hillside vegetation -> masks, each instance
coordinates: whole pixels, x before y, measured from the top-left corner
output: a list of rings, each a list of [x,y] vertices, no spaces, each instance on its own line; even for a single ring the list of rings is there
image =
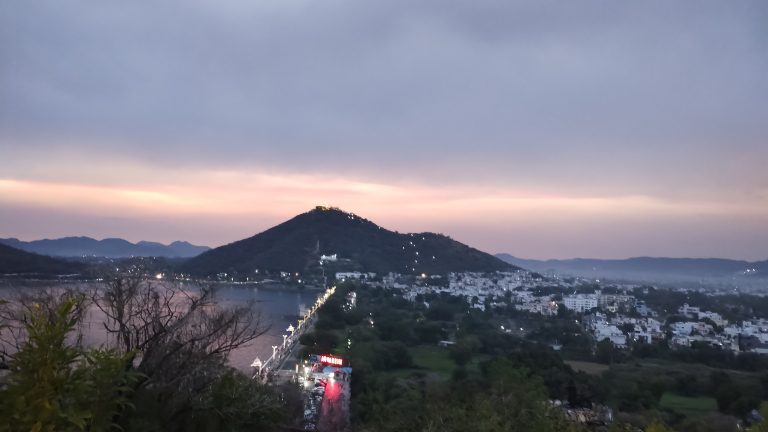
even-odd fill
[[[29,274],[50,276],[77,273],[83,270],[85,266],[81,263],[71,262],[42,255],[35,254],[4,245],[0,243],[0,274]]]
[[[188,261],[184,267],[186,271],[199,275],[210,275],[223,272],[252,273],[257,270],[301,272],[318,267],[321,254],[336,254],[340,260],[336,266],[375,272],[424,273],[431,274],[455,271],[491,271],[515,269],[516,267],[490,255],[453,240],[444,235],[431,233],[403,234],[387,230],[366,219],[334,208],[318,207],[259,234],[206,252]]]

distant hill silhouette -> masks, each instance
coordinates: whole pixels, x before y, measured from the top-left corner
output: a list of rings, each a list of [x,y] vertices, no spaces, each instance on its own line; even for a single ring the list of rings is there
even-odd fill
[[[75,257],[92,256],[112,258],[119,258],[137,256],[148,256],[175,258],[187,258],[195,256],[210,249],[205,246],[196,246],[187,242],[177,241],[169,245],[153,242],[141,241],[135,244],[119,238],[111,238],[98,240],[88,237],[63,237],[65,238],[37,240],[26,242],[14,238],[0,239],[0,243],[30,252],[46,255],[64,257]]]
[[[432,233],[402,234],[384,229],[368,220],[335,208],[318,207],[252,237],[213,249],[187,261],[183,266],[185,271],[199,275],[211,275],[223,272],[237,272],[243,274],[251,274],[256,270],[302,272],[316,267],[321,254],[335,254],[351,268],[380,273],[392,272],[437,274],[453,271],[486,271],[507,270],[517,268],[491,255],[469,247],[446,236]]]
[[[0,274],[7,275],[11,274],[16,275],[39,275],[50,276],[72,274],[78,273],[82,271],[86,268],[85,264],[77,262],[71,262],[64,260],[28,252],[5,245],[0,244]]]
[[[748,277],[768,277],[768,261],[751,262],[727,259],[708,258],[704,259],[696,258],[668,258],[640,257],[617,260],[585,259],[580,258],[563,260],[533,260],[517,258],[509,254],[496,254],[497,257],[511,264],[542,272],[552,272],[588,277],[636,278],[664,277],[706,278],[743,276]]]

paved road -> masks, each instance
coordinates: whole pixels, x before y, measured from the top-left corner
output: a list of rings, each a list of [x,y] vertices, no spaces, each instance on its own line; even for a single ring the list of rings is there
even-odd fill
[[[349,382],[341,380],[335,381],[330,381],[326,384],[324,397],[321,405],[317,427],[319,432],[338,432],[348,430],[349,412],[349,401],[350,395]]]

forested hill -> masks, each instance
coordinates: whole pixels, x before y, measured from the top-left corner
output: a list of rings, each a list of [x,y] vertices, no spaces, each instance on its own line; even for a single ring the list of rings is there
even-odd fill
[[[141,241],[134,243],[118,238],[110,238],[99,240],[88,237],[67,237],[55,239],[48,239],[29,241],[22,241],[15,238],[0,239],[0,243],[9,246],[26,251],[44,255],[66,257],[103,257],[112,258],[145,257],[190,258],[210,249],[206,246],[197,246],[184,241],[176,241],[167,245],[155,242]]]
[[[224,272],[251,273],[257,270],[301,272],[317,267],[321,255],[337,255],[340,264],[346,264],[347,268],[380,273],[390,272],[439,274],[455,271],[485,271],[512,270],[518,268],[493,256],[458,242],[444,235],[432,233],[403,234],[387,230],[364,218],[334,208],[318,207],[252,237],[210,250],[185,262],[184,271],[199,275],[211,275]]]
[[[52,276],[79,273],[85,269],[85,264],[77,262],[73,262],[28,252],[8,246],[0,244],[0,275],[35,275]]]

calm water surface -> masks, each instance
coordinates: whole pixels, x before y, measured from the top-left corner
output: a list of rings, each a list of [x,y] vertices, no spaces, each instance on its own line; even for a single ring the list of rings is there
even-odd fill
[[[238,285],[236,286],[224,286],[218,291],[217,295],[221,303],[257,301],[255,307],[261,311],[266,322],[271,324],[269,331],[251,344],[251,346],[239,349],[230,356],[230,362],[233,366],[243,370],[250,370],[250,365],[257,356],[265,361],[272,353],[271,346],[283,344],[282,334],[288,334],[286,330],[290,324],[296,324],[296,316],[304,313],[317,299],[322,292],[314,290],[299,291],[291,288],[260,288]]]
[[[281,345],[283,341],[282,335],[287,333],[286,329],[291,324],[296,324],[296,316],[303,314],[307,308],[311,306],[322,292],[317,290],[299,290],[289,287],[272,287],[266,288],[253,285],[219,285],[217,289],[216,298],[221,305],[228,305],[255,301],[254,307],[262,313],[262,322],[269,327],[268,332],[247,346],[241,348],[230,354],[230,364],[239,369],[250,372],[250,365],[256,357],[266,360],[272,354],[272,345]],[[84,318],[81,328],[84,344],[96,346],[104,344],[107,340],[107,336],[103,326],[103,315],[93,306]],[[13,298],[17,289],[4,288],[0,288],[0,298]],[[40,289],[46,287],[23,287],[24,290]],[[83,288],[93,288],[93,285],[82,285]],[[66,286],[72,289],[72,284]]]

